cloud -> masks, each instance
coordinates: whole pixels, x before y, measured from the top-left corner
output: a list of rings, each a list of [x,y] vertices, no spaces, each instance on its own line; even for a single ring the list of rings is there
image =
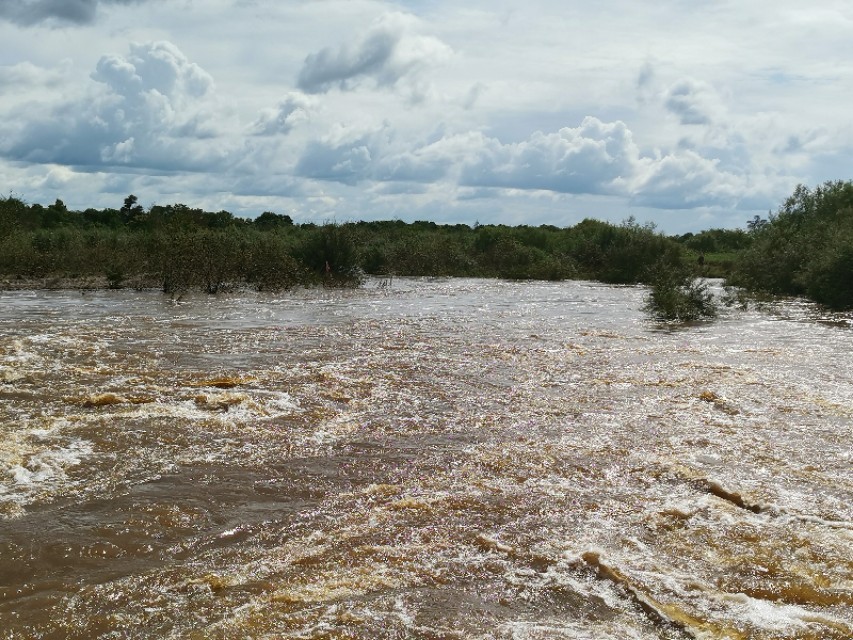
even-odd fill
[[[67,23],[82,25],[94,22],[100,5],[109,4],[127,5],[141,2],[145,0],[4,0],[0,5],[0,18],[24,26],[30,26],[45,22]]]
[[[453,136],[422,145],[414,144],[401,148],[393,131],[386,127],[367,131],[338,126],[322,139],[310,142],[298,160],[295,171],[297,175],[313,179],[331,181],[352,185],[365,181],[397,183],[426,183],[439,181],[458,171],[457,167],[467,157],[475,157],[482,144],[482,135],[478,133]]]
[[[52,70],[39,67],[29,62],[22,62],[15,65],[7,66],[0,66],[0,88],[8,87],[17,91],[25,87],[32,87],[45,86],[50,87],[58,85],[69,70],[67,61],[60,67]]]
[[[375,171],[375,160],[379,155],[378,144],[379,136],[378,132],[361,132],[339,127],[321,140],[309,142],[298,161],[295,168],[296,175],[307,178],[337,182],[349,185],[354,185],[366,179],[373,179]]]
[[[255,135],[267,136],[287,134],[297,125],[308,121],[313,107],[313,101],[310,97],[303,94],[294,92],[288,95],[276,108],[263,110],[252,126],[252,130]]]
[[[666,94],[665,106],[668,111],[679,117],[681,124],[688,125],[708,125],[714,122],[716,114],[719,110],[719,100],[715,92],[709,85],[690,79],[684,79],[673,85]]]
[[[523,142],[503,145],[497,140],[485,138],[478,160],[463,167],[459,183],[464,186],[530,190],[543,190],[562,193],[626,197],[632,204],[667,209],[690,209],[715,206],[738,207],[743,202],[768,201],[767,196],[740,173],[727,172],[718,158],[706,156],[696,150],[677,148],[667,153],[644,155],[634,140],[632,133],[622,121],[605,122],[593,117],[586,117],[578,128],[562,128],[558,132],[546,134],[538,132]]]
[[[126,57],[110,55],[102,57],[98,63],[92,78],[109,86],[114,93],[128,99],[135,99],[147,94],[157,93],[174,101],[184,102],[202,97],[213,88],[213,78],[194,63],[189,62],[182,52],[172,43],[162,41],[142,45],[138,44],[130,44],[130,55]]]
[[[200,142],[215,137],[216,131],[207,99],[213,90],[213,79],[203,69],[188,60],[179,49],[168,41],[131,45],[129,56],[108,55],[101,58],[91,76],[102,87],[83,100],[60,103],[41,114],[31,113],[20,107],[12,121],[21,124],[8,125],[2,131],[7,141],[0,149],[3,154],[13,159],[36,163],[51,163],[90,168],[103,167],[150,168],[163,171],[198,170],[215,166],[222,158],[222,151]]]
[[[741,198],[751,194],[744,179],[734,174],[720,170],[718,160],[706,158],[691,150],[679,150],[678,152],[653,160],[648,159],[639,166],[637,176],[630,194],[632,204],[667,209],[686,209],[713,206],[736,206]]]
[[[469,186],[533,189],[541,189],[564,193],[612,194],[622,190],[625,181],[631,178],[639,157],[639,150],[625,124],[620,121],[605,123],[593,117],[586,117],[578,128],[563,128],[555,133],[536,132],[527,140],[513,144],[502,144],[494,139],[487,139],[481,150],[480,157],[463,169],[461,184]]]
[[[410,186],[394,190],[417,192],[422,184],[441,184],[482,194],[490,191],[615,196],[630,200],[633,204],[671,209],[686,209],[709,206],[737,206],[740,197],[756,195],[743,178],[722,169],[718,159],[705,157],[695,150],[678,148],[667,154],[643,155],[627,125],[621,121],[605,122],[593,117],[585,117],[579,126],[549,133],[537,132],[521,142],[507,143],[475,131],[447,136],[420,146],[399,149],[400,144],[388,129],[365,132],[340,128],[325,139],[309,143],[296,165],[296,174],[302,177],[351,185],[362,183],[403,183]]]
[[[111,180],[121,192],[128,180],[149,200],[180,192],[199,200],[212,192],[300,199],[331,193],[345,207],[360,201],[377,217],[423,207],[437,216],[450,211],[494,211],[494,216],[573,215],[582,201],[585,215],[597,214],[596,203],[611,202],[613,209],[647,205],[669,213],[679,208],[711,206],[719,213],[770,192],[769,207],[785,196],[789,184],[818,182],[850,166],[851,128],[844,107],[848,90],[843,21],[820,15],[810,25],[820,37],[805,37],[798,15],[783,11],[766,30],[753,29],[759,10],[707,9],[669,2],[665,22],[632,4],[606,3],[578,19],[576,8],[555,2],[514,8],[511,21],[501,24],[505,9],[492,3],[392,3],[373,0],[277,3],[261,0],[167,3],[141,0],[0,0],[0,30],[6,46],[0,72],[0,173],[8,185],[35,200],[69,199],[62,193],[41,194],[30,179],[60,166],[71,170],[79,204]],[[147,40],[152,35],[177,43],[126,44],[130,38]],[[567,39],[565,24],[584,24]],[[66,28],[21,28],[23,24]]]
[[[656,73],[654,65],[650,61],[646,61],[642,66],[636,77],[636,91],[637,99],[640,104],[644,104],[648,102],[653,98],[655,93]]]
[[[307,57],[298,75],[297,86],[306,93],[324,93],[336,87],[344,91],[353,89],[361,80],[371,79],[380,87],[392,87],[405,77],[415,77],[424,70],[449,57],[451,52],[449,47],[434,37],[418,35],[414,30],[415,22],[412,17],[397,13],[386,15],[377,22],[362,39],[353,45],[342,45],[338,49],[326,48]]]

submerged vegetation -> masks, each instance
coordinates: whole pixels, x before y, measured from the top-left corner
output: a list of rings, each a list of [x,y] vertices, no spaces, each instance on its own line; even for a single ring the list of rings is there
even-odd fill
[[[0,288],[37,280],[111,287],[159,288],[168,294],[191,289],[215,293],[248,286],[260,291],[284,290],[296,286],[357,286],[366,275],[501,277],[513,279],[587,279],[616,284],[649,284],[647,311],[656,319],[684,321],[714,316],[717,306],[704,278],[722,278],[746,291],[782,295],[804,295],[835,309],[853,309],[853,182],[828,182],[813,190],[800,186],[775,215],[750,221],[744,230],[715,229],[671,238],[631,219],[617,225],[588,218],[573,227],[442,224],[431,222],[380,221],[298,225],[290,216],[267,211],[253,220],[236,217],[227,211],[209,212],[179,204],[142,208],[131,194],[118,209],[70,211],[60,199],[51,205],[29,204],[13,196],[0,198]]]
[[[705,279],[696,277],[688,271],[668,268],[661,266],[653,271],[644,310],[657,320],[673,322],[689,322],[716,317],[718,310],[718,304]]]

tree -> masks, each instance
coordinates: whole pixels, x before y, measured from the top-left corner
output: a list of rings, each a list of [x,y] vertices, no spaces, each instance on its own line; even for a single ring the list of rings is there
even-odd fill
[[[19,228],[25,220],[27,216],[27,206],[21,199],[11,196],[7,197],[0,197],[0,237],[10,235],[14,229]]]
[[[293,226],[293,221],[289,215],[278,214],[270,211],[264,212],[254,220],[254,224],[257,228],[264,229],[272,229]]]
[[[135,195],[131,194],[125,198],[124,203],[120,210],[121,217],[124,224],[129,225],[137,221],[144,213],[144,208],[137,204],[138,199]]]
[[[732,283],[751,290],[784,295],[807,295],[816,301],[838,309],[853,308],[853,181],[829,181],[813,189],[800,185],[769,220],[763,221],[756,216],[751,227],[754,240],[751,246],[740,254],[731,279]]]
[[[768,220],[760,217],[759,215],[755,215],[753,219],[747,222],[747,229],[751,232],[755,233],[765,228],[768,224]]]
[[[71,222],[67,207],[61,199],[57,199],[54,204],[48,206],[43,215],[42,222],[42,227],[59,227]]]

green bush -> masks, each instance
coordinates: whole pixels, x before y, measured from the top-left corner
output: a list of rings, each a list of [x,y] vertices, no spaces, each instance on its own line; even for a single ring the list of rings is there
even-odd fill
[[[364,279],[359,262],[359,249],[352,228],[344,225],[327,224],[310,231],[294,249],[294,256],[317,281],[328,286],[350,286],[359,284]]]
[[[826,243],[819,255],[807,262],[801,275],[803,286],[807,295],[816,301],[836,309],[853,309],[853,228],[837,231]]]
[[[853,309],[853,279],[850,274],[853,251],[853,182],[827,182],[813,190],[800,185],[779,210],[767,220],[761,220],[751,223],[752,244],[738,256],[730,279],[731,283],[753,291],[779,295],[805,295],[834,309]]]

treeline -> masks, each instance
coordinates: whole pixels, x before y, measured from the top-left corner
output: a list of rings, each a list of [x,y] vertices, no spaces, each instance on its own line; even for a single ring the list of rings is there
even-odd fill
[[[267,211],[254,220],[238,218],[226,211],[208,212],[179,204],[142,209],[135,196],[128,196],[120,209],[69,211],[60,200],[49,206],[30,205],[15,197],[0,199],[0,273],[7,279],[62,277],[76,279],[101,276],[111,286],[157,287],[167,292],[198,288],[211,293],[242,286],[271,290],[314,284],[345,286],[357,284],[364,275],[437,276],[461,276],[556,280],[576,278],[626,284],[648,281],[653,268],[681,268],[690,257],[684,245],[630,219],[619,225],[588,219],[572,227],[481,225],[441,225],[431,222],[374,221],[339,224],[297,224],[288,216]]]
[[[853,309],[853,181],[826,182],[812,190],[800,185],[775,214],[748,221],[744,230],[714,229],[670,238],[630,218],[618,225],[587,218],[575,226],[440,225],[433,222],[364,221],[341,224],[298,224],[288,215],[266,212],[252,220],[236,217],[227,211],[209,212],[179,204],[142,208],[131,194],[118,209],[71,211],[59,200],[47,207],[12,197],[0,198],[0,276],[8,282],[36,278],[99,278],[112,287],[160,288],[167,293],[194,288],[212,293],[245,285],[260,290],[278,290],[300,285],[352,286],[366,275],[498,277],[516,279],[586,279],[618,284],[676,282],[683,284],[696,275],[718,277],[749,291],[809,297],[834,309]]]

